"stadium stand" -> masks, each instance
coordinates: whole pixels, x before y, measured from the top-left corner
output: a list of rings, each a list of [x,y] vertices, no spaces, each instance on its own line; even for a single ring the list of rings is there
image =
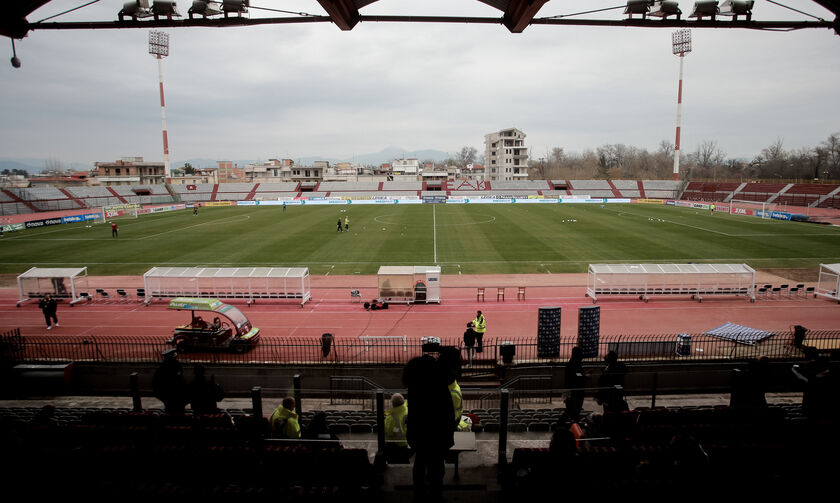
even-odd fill
[[[298,188],[298,182],[270,182],[268,183],[261,183],[257,190],[257,193],[270,192],[296,192]]]
[[[593,198],[610,198],[615,197],[613,191],[610,189],[603,190],[591,189],[573,189],[569,191],[571,195],[575,195],[579,196],[588,195]]]
[[[382,185],[382,191],[417,191],[422,190],[422,182],[414,181],[409,182],[405,181],[385,181]]]
[[[546,180],[512,180],[508,181],[496,181],[492,182],[492,188],[495,190],[514,189],[523,190],[549,190],[550,186]]]
[[[340,197],[353,198],[438,196],[445,195],[468,197],[521,198],[540,195],[547,197],[588,196],[595,198],[611,198],[615,197],[665,199],[680,197],[687,200],[717,201],[726,202],[733,200],[750,201],[800,207],[840,208],[840,185],[822,184],[758,182],[688,182],[682,195],[679,191],[685,182],[670,180],[524,180],[488,182],[472,180],[461,180],[425,183],[414,180],[400,179],[386,182],[291,182],[199,184],[191,185],[176,184],[170,186],[175,198],[184,202],[293,199],[297,197]],[[0,191],[0,215],[24,214],[42,211],[94,208],[123,204],[166,204],[176,201],[165,185],[117,185],[119,186],[9,188]]]
[[[319,186],[319,191],[325,192],[332,191],[376,191],[379,187],[379,182],[352,182],[349,181],[345,182],[321,182]]]
[[[215,200],[220,201],[243,201],[247,199],[250,193],[251,192],[217,192]]]
[[[626,197],[635,198],[641,197],[641,192],[639,189],[639,185],[637,180],[613,180],[611,182],[615,188],[619,191],[622,197]]]

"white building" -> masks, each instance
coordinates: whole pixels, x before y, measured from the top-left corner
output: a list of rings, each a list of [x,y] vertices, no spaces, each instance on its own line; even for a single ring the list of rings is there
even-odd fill
[[[528,151],[524,140],[526,135],[514,127],[485,135],[485,179],[490,181],[499,180],[523,180],[528,178]]]
[[[392,173],[396,175],[410,175],[417,176],[421,172],[419,159],[414,158],[407,159],[394,159],[392,163]]]

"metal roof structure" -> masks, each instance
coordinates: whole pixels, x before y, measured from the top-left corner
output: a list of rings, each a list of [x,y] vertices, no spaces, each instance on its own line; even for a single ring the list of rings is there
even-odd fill
[[[512,33],[522,33],[529,25],[572,25],[677,28],[731,28],[781,30],[812,28],[834,29],[840,35],[840,0],[811,0],[832,13],[836,18],[828,20],[799,11],[812,19],[803,21],[749,19],[723,19],[707,18],[685,19],[664,17],[658,18],[632,18],[632,14],[622,19],[601,18],[604,11],[630,8],[629,2],[612,8],[553,15],[545,13],[547,9],[585,9],[586,3],[554,0],[476,0],[500,11],[501,17],[454,16],[440,15],[364,15],[361,10],[379,0],[316,0],[325,14],[284,11],[255,5],[243,0],[240,15],[209,17],[182,18],[149,16],[142,20],[129,18],[117,20],[74,22],[48,21],[62,14],[34,22],[27,20],[30,15],[51,0],[7,0],[0,15],[0,35],[19,40],[34,30],[101,29],[200,27],[227,27],[271,24],[330,23],[345,31],[350,31],[361,22],[501,24]],[[249,9],[273,12],[270,17],[245,17],[241,15]],[[70,10],[77,10],[96,1],[92,1]],[[693,3],[684,0],[682,6],[687,7]],[[405,2],[407,11],[411,8],[411,2]],[[580,18],[593,14],[600,17]],[[276,17],[274,13],[286,14]]]

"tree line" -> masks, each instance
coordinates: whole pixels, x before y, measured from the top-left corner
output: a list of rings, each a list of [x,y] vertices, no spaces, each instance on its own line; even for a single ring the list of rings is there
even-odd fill
[[[680,153],[680,179],[742,180],[756,179],[803,180],[840,180],[840,133],[834,133],[815,147],[785,150],[781,137],[765,148],[750,160],[730,159],[719,147],[715,140],[702,141],[693,152]],[[672,178],[675,148],[673,143],[663,140],[656,151],[620,144],[609,144],[586,150],[582,153],[568,152],[563,147],[554,147],[544,156],[532,155],[530,161],[530,177],[534,179],[668,179]]]

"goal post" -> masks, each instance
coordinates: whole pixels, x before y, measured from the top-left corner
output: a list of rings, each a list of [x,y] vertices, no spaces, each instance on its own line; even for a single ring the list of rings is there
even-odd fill
[[[139,209],[141,208],[141,204],[134,203],[132,204],[128,204],[105,206],[101,208],[101,218],[103,223],[110,219],[126,217],[131,218],[138,218]]]
[[[763,202],[739,200],[734,199],[729,202],[729,213],[733,215],[750,216],[755,216],[760,218],[769,219],[774,205]]]

